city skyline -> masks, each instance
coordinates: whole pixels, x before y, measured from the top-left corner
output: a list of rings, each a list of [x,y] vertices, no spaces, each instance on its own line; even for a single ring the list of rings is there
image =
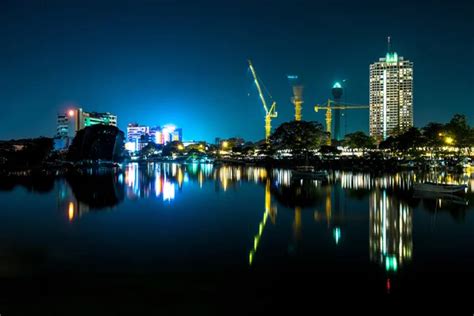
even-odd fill
[[[0,93],[3,113],[0,128],[0,139],[4,139],[53,135],[55,131],[54,116],[72,106],[83,107],[100,112],[111,112],[120,117],[119,126],[124,132],[128,123],[138,121],[148,126],[158,121],[187,127],[187,138],[210,141],[217,137],[239,136],[252,141],[263,139],[263,111],[246,63],[247,58],[252,58],[263,82],[277,102],[278,117],[273,121],[273,128],[294,118],[294,107],[291,103],[292,92],[287,77],[298,74],[304,85],[303,119],[324,122],[324,113],[314,113],[313,106],[330,97],[333,83],[346,79],[345,102],[359,104],[369,104],[369,65],[386,51],[386,37],[391,35],[394,50],[416,64],[414,126],[421,126],[430,121],[444,122],[455,113],[463,113],[472,121],[474,117],[471,107],[473,77],[471,73],[473,43],[459,38],[470,38],[474,29],[469,18],[473,6],[467,3],[447,3],[443,6],[414,4],[413,10],[405,10],[406,2],[397,2],[389,7],[394,16],[403,16],[403,23],[398,19],[388,19],[383,8],[375,6],[370,1],[356,4],[342,2],[334,6],[328,3],[306,4],[288,8],[283,2],[276,2],[269,9],[261,2],[248,9],[244,4],[218,5],[209,1],[185,6],[166,2],[149,3],[139,7],[125,1],[116,2],[113,7],[106,1],[96,4],[72,2],[67,5],[49,1],[42,7],[32,2],[2,2],[2,22],[9,26],[1,38],[7,47],[0,54],[3,65],[0,82],[4,88]],[[368,111],[348,111],[344,133],[360,130],[368,132]],[[202,9],[202,16],[196,17],[194,9]],[[125,11],[128,18],[120,18]]]

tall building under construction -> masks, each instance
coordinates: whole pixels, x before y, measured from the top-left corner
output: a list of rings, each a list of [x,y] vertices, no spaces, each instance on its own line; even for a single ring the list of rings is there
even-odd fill
[[[388,40],[388,50],[385,57],[370,65],[370,111],[369,126],[370,134],[379,142],[394,134],[402,132],[413,126],[413,63],[400,56],[391,50],[390,41],[390,37]]]

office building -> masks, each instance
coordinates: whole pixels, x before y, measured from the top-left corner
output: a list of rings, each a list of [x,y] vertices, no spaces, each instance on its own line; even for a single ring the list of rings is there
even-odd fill
[[[127,127],[127,142],[133,142],[140,139],[142,136],[147,135],[150,133],[150,128],[147,126],[140,125],[136,123],[129,123]]]
[[[391,50],[389,37],[388,46],[388,50],[385,57],[370,65],[370,112],[369,125],[370,135],[379,142],[392,135],[403,132],[413,126],[413,63],[400,56]]]
[[[93,112],[86,112],[81,109],[83,108],[79,108],[74,111],[75,123],[75,130],[76,132],[86,127],[99,124],[117,126],[117,116],[112,114],[108,112],[103,113]]]

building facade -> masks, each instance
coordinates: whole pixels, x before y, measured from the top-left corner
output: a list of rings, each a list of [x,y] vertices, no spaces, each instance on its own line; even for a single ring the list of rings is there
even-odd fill
[[[150,133],[150,128],[147,126],[140,125],[136,123],[129,123],[127,127],[127,142],[133,142],[139,140],[142,136],[147,135]]]
[[[370,65],[370,108],[369,127],[370,135],[379,142],[392,135],[403,132],[413,126],[413,63],[394,52],[389,49],[384,59],[380,57],[379,61]]]
[[[75,130],[76,132],[86,127],[99,124],[115,126],[117,127],[117,116],[112,114],[108,112],[103,113],[93,112],[86,112],[81,109],[83,108],[79,108],[75,110]]]
[[[68,148],[76,132],[88,126],[99,124],[117,126],[117,116],[110,113],[85,112],[80,108],[72,109],[63,114],[57,114],[57,125],[55,138],[55,149],[59,150]]]
[[[177,128],[173,125],[166,125],[162,127],[158,126],[151,127],[137,124],[138,123],[130,123],[127,128],[127,141],[124,147],[129,151],[134,152],[139,151],[149,143],[152,143],[160,145],[165,145],[170,142],[174,141],[178,141],[182,142],[182,128]]]
[[[57,117],[57,128],[56,137],[63,138],[70,136],[69,133],[70,131],[69,126],[70,122],[69,117],[67,114],[58,114]]]

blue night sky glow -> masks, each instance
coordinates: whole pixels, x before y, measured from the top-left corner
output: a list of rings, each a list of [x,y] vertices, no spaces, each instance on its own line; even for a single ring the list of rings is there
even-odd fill
[[[213,141],[215,137],[240,136],[250,140],[262,140],[264,133],[264,113],[247,66],[247,59],[251,58],[258,74],[277,102],[278,118],[273,121],[274,127],[294,117],[289,76],[297,75],[304,85],[303,119],[324,122],[324,112],[315,113],[312,107],[330,97],[333,82],[346,80],[345,102],[368,105],[369,64],[386,55],[386,36],[391,35],[393,51],[414,62],[414,107],[415,125],[420,126],[430,121],[446,122],[455,112],[465,113],[474,124],[473,98],[474,70],[474,5],[472,1],[221,1],[39,1],[5,0],[0,3],[0,38],[2,45],[0,52],[0,139],[54,135],[56,113],[66,111],[70,105],[79,105],[88,111],[108,111],[118,115],[119,127],[124,131],[128,122],[156,125],[171,123],[183,128],[184,139]],[[347,111],[347,131],[368,130],[368,111]]]

